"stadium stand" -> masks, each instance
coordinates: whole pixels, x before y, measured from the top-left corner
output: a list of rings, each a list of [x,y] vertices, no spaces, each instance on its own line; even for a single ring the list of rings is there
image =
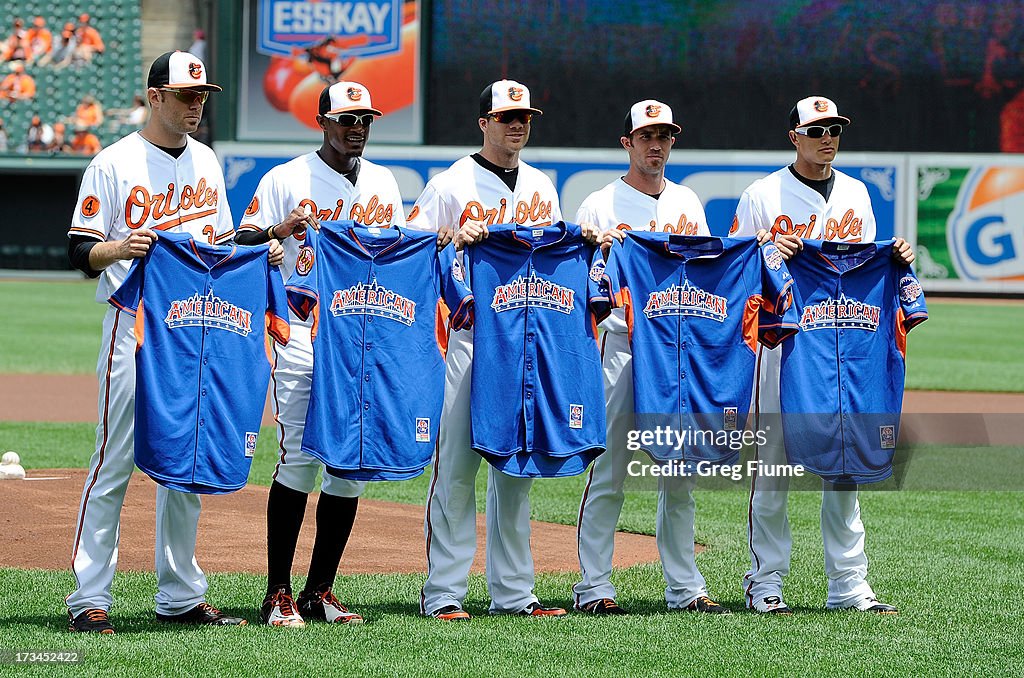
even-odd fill
[[[140,92],[142,85],[139,81],[142,26],[140,0],[105,0],[101,2],[70,2],[60,5],[51,1],[31,0],[0,0],[0,38],[7,39],[16,18],[21,18],[29,26],[35,16],[42,16],[53,33],[55,47],[64,26],[69,23],[77,26],[81,13],[89,14],[89,24],[99,32],[105,44],[104,52],[93,55],[91,60],[61,67],[51,63],[26,65],[26,71],[36,80],[37,92],[34,100],[0,103],[0,114],[8,134],[8,153],[20,152],[33,114],[39,115],[43,121],[51,125],[60,122],[68,123],[74,116],[76,107],[84,95],[93,95],[104,109],[123,109],[131,106],[134,96]],[[131,131],[134,127],[122,124],[112,117],[92,130],[105,146]],[[0,66],[0,77],[10,72],[10,62],[2,62]]]

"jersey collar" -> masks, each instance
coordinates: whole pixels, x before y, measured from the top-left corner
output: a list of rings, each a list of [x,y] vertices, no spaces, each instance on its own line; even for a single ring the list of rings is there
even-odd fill
[[[536,226],[516,225],[511,234],[514,242],[518,243],[524,247],[531,250],[554,246],[562,242],[571,235],[578,235],[578,227],[574,230],[571,224],[563,221],[543,226]]]
[[[386,246],[373,252],[364,245],[363,240],[373,238],[370,228],[362,226],[352,221],[352,225],[347,228],[346,232],[350,240],[354,244],[371,259],[384,255],[393,250],[405,239],[405,235],[402,229],[396,225],[388,229],[373,229],[381,232],[386,231],[392,231],[397,232],[397,236]]]
[[[673,234],[669,236],[663,245],[667,254],[687,260],[710,258],[718,258],[725,250],[724,244],[720,238],[712,236],[686,236]]]

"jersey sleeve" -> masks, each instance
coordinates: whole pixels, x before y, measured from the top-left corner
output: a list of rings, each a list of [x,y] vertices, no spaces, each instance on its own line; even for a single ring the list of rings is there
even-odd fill
[[[608,296],[610,308],[623,308],[628,332],[631,338],[633,330],[634,309],[630,289],[624,275],[623,265],[626,257],[624,243],[614,242],[609,250],[603,273],[605,289]]]
[[[135,317],[141,304],[143,286],[145,274],[145,263],[150,255],[145,256],[147,257],[134,259],[123,283],[108,299],[109,304]]]
[[[899,279],[898,287],[900,308],[902,315],[901,323],[904,331],[908,332],[922,322],[928,319],[928,314],[923,289],[912,267],[899,265],[898,269]]]
[[[280,201],[276,199],[274,188],[275,184],[272,173],[268,172],[261,179],[254,194],[243,215],[239,227],[239,231],[261,231],[283,220],[283,216],[278,214],[278,205]]]
[[[793,302],[793,279],[779,250],[770,240],[758,247],[761,270],[761,295],[762,301],[758,321],[758,339],[763,344],[773,349],[799,330],[797,311]]]
[[[749,190],[745,190],[741,196],[737,206],[732,225],[729,232],[729,237],[743,237],[754,236],[757,230],[764,227],[761,222],[757,208],[752,198]]]
[[[390,188],[388,198],[392,208],[392,219],[391,226],[396,227],[403,228],[407,226],[406,216],[404,212],[404,206],[400,190],[397,182],[391,174]]]
[[[612,307],[608,281],[605,274],[606,268],[606,262],[600,248],[594,248],[590,261],[590,265],[588,277],[588,305],[595,318],[596,322],[601,323],[610,313]]]
[[[474,298],[469,286],[465,268],[456,253],[453,245],[449,244],[437,254],[440,278],[442,298],[451,312],[449,319],[452,329],[459,330],[471,328],[473,323],[474,315]]]
[[[456,218],[452,216],[440,192],[435,185],[435,181],[430,181],[426,186],[414,205],[407,219],[407,226],[411,228],[437,232],[441,226],[447,226],[456,229],[459,225]]]
[[[318,305],[319,295],[317,287],[319,250],[318,243],[318,233],[313,229],[307,229],[305,244],[299,247],[294,270],[285,285],[288,306],[295,315],[304,321],[308,319]]]
[[[110,233],[110,228],[117,216],[116,189],[114,182],[97,164],[90,164],[85,170],[79,192],[77,205],[72,220],[68,235],[79,235],[106,242]]]
[[[267,260],[267,303],[266,320],[267,332],[279,344],[286,345],[290,338],[290,326],[288,322],[288,297],[278,267],[269,265]],[[269,247],[267,256],[269,260]]]
[[[233,239],[235,231],[234,224],[228,201],[227,193],[223,173],[218,162],[216,168],[218,184],[218,205],[216,230],[214,238],[214,244],[224,244],[228,243]]]

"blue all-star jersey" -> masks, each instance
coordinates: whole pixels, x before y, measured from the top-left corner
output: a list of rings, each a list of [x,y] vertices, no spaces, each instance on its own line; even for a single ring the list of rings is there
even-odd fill
[[[867,483],[889,478],[898,435],[905,376],[906,334],[928,316],[922,288],[913,270],[892,258],[893,240],[860,244],[804,240],[804,250],[787,263],[795,280],[794,305],[802,332],[783,346],[780,389],[786,450],[789,461],[834,482]]]
[[[313,315],[313,375],[301,449],[323,461],[331,474],[354,480],[400,480],[419,476],[429,462],[436,443],[444,391],[444,354],[448,330],[471,326],[473,299],[451,246],[436,251],[437,233],[398,228],[368,228],[351,221],[324,221],[319,231],[307,230],[307,239],[298,252],[295,270],[286,285],[290,308],[303,320]]]
[[[606,297],[599,289],[600,275],[589,275],[594,260],[602,262],[600,253],[581,237],[578,225],[560,222],[544,227],[501,225],[489,227],[489,237],[467,248],[465,256],[471,286],[476,299],[471,394],[471,420],[472,446],[494,467],[510,475],[520,477],[552,477],[578,475],[605,449],[605,415],[602,374],[593,304]]]
[[[136,341],[135,464],[161,485],[183,492],[216,494],[235,491],[245,485],[256,447],[270,375],[267,334],[284,345],[289,339],[287,303],[279,272],[268,264],[268,246],[216,246],[195,242],[188,233],[162,232],[145,257],[134,261],[122,286],[109,298],[109,303],[134,316]]]
[[[635,421],[638,445],[655,459],[731,463],[744,445],[743,434],[751,401],[758,341],[774,346],[796,332],[796,317],[791,307],[793,281],[779,250],[770,242],[759,246],[755,239],[632,232],[611,247],[604,273],[613,306],[624,307],[632,353]]]

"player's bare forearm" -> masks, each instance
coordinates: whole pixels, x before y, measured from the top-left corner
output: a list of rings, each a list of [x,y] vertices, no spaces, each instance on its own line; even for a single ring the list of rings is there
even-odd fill
[[[116,261],[127,260],[144,257],[148,252],[151,245],[158,237],[156,233],[148,229],[141,229],[132,232],[127,238],[122,240],[99,243],[89,251],[89,266],[95,270],[104,270]]]
[[[898,238],[893,245],[893,256],[896,260],[905,265],[911,265],[915,260],[915,254],[909,243],[904,238]]]

